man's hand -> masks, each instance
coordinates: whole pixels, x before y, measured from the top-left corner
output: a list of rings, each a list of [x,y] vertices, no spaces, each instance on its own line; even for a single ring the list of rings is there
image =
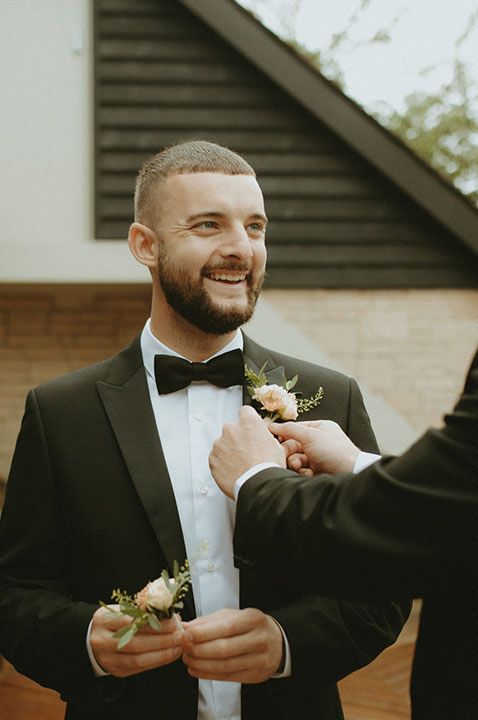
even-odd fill
[[[184,636],[186,649],[183,659],[191,675],[198,678],[245,683],[261,683],[277,672],[282,662],[283,642],[281,629],[273,619],[258,609],[248,608],[242,610],[224,609],[196,619],[186,624]]]
[[[97,662],[106,672],[118,677],[125,677],[149,670],[175,661],[180,658],[183,650],[182,645],[182,632],[178,628],[174,620],[161,621],[162,631],[156,631],[148,627],[141,629],[127,645],[120,650],[117,649],[118,639],[112,636],[115,631],[131,622],[129,618],[123,615],[113,615],[104,608],[100,608],[93,615],[90,638],[91,648]]]
[[[275,423],[269,426],[270,431],[279,438],[286,453],[289,468],[303,475],[309,476],[320,473],[334,474],[353,471],[355,463],[360,451],[345,434],[337,423],[327,420],[320,421]]]
[[[209,463],[212,475],[223,492],[233,499],[235,481],[247,470],[257,464],[267,461],[271,461],[282,467],[286,467],[284,450],[269,431],[266,425],[254,409],[249,406],[245,406],[240,409],[238,421],[224,426],[221,436],[215,442],[209,457]]]

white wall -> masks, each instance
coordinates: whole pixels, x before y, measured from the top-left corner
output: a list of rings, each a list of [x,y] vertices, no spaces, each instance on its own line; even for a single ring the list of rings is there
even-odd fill
[[[93,72],[92,45],[92,4],[90,0],[2,0],[0,7],[0,66],[3,72],[0,88],[0,196],[2,224],[0,238],[0,282],[136,282],[149,280],[147,272],[132,259],[123,238],[116,241],[96,241],[93,234]]]

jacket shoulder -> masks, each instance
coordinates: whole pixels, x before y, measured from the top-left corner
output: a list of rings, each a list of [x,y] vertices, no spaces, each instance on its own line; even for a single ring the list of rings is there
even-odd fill
[[[339,371],[317,364],[269,349],[253,341],[245,335],[244,338],[244,351],[246,355],[250,354],[256,362],[268,362],[268,367],[279,366],[283,366],[288,380],[298,373],[300,380],[305,382],[310,381],[349,387],[353,378]]]
[[[117,354],[94,364],[69,372],[40,384],[34,388],[33,392],[39,400],[71,396],[87,392],[89,388],[95,388],[97,382],[101,381],[121,385],[142,366],[142,359],[139,341],[139,336],[132,343]]]

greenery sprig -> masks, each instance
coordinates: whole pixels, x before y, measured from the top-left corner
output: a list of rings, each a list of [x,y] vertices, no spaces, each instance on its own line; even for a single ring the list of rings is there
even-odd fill
[[[118,641],[118,650],[126,646],[139,630],[147,625],[157,631],[161,630],[161,620],[172,618],[177,611],[181,610],[184,606],[183,600],[189,589],[191,578],[188,560],[181,566],[174,560],[173,567],[173,577],[170,577],[167,570],[163,570],[160,577],[149,583],[140,591],[133,596],[122,590],[118,589],[113,590],[111,597],[119,606],[118,610],[100,601],[100,605],[113,614],[123,614],[132,618],[132,622],[116,631],[113,635]]]

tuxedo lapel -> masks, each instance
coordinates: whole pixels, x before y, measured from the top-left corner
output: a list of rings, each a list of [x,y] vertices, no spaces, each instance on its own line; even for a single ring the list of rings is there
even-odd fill
[[[102,382],[97,383],[98,392],[114,432],[133,483],[170,568],[176,559],[181,565],[186,556],[186,551],[177,507],[150,400],[144,368],[141,364],[131,376],[122,384]],[[188,594],[184,602],[192,606],[192,595]]]
[[[285,377],[285,371],[283,366],[277,365],[267,349],[259,345],[243,334],[244,340],[244,362],[247,367],[257,373],[266,364],[264,371],[267,375],[268,384],[274,384],[283,385]],[[246,379],[243,388],[243,405],[253,405],[252,399],[247,389],[248,383]]]

